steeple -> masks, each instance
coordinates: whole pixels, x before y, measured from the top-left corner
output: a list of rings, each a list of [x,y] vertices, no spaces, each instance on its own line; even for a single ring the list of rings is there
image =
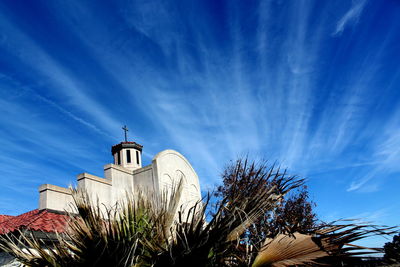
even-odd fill
[[[135,142],[128,141],[127,136],[128,129],[125,124],[123,128],[125,136],[125,141],[113,146],[111,151],[114,158],[114,164],[132,170],[138,169],[142,167],[142,163],[141,156],[143,146]]]

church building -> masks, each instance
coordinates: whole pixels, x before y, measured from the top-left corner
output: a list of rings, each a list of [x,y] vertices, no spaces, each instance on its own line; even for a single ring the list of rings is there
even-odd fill
[[[155,155],[150,165],[142,167],[142,152],[143,146],[135,142],[127,141],[126,134],[127,129],[125,126],[125,141],[111,147],[113,162],[104,166],[104,177],[100,177],[87,173],[77,174],[77,189],[86,191],[91,199],[96,202],[98,198],[100,204],[106,207],[112,207],[119,201],[125,199],[127,193],[134,196],[137,190],[150,194],[158,194],[164,190],[168,190],[181,181],[182,185],[182,192],[180,200],[180,207],[199,201],[201,196],[198,176],[186,158],[178,152],[173,150],[164,150]],[[0,215],[0,234],[23,230],[38,232],[64,232],[67,218],[66,211],[72,212],[73,202],[71,189],[49,184],[44,184],[39,187],[39,208],[17,216]]]

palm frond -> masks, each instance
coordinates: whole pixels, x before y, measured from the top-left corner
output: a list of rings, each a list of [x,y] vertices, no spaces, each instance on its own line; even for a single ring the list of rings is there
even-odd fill
[[[312,234],[305,234],[295,233],[292,235],[285,235],[281,234],[273,239],[266,239],[263,247],[257,256],[252,266],[254,267],[267,266],[281,267],[285,266],[302,265],[317,264],[339,262],[353,256],[365,256],[372,253],[381,252],[381,249],[373,248],[369,248],[352,244],[351,243],[370,236],[377,235],[391,235],[396,233],[395,227],[385,227],[367,224],[347,223],[340,223],[335,222],[330,224],[322,225],[319,230]]]
[[[252,267],[271,266],[278,267],[302,265],[316,262],[313,260],[324,257],[329,256],[327,252],[321,249],[313,239],[314,238],[310,235],[296,233],[291,236],[281,234],[273,239],[268,239],[265,241],[264,248],[260,251],[253,264]]]

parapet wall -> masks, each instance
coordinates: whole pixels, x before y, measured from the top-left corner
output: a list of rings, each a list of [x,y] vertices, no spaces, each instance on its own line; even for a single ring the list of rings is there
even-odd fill
[[[68,188],[61,187],[49,184],[44,184],[39,187],[39,210],[46,209],[54,210],[59,211],[63,211],[74,212],[75,207],[72,195],[72,190]],[[102,204],[108,205],[112,202],[111,191],[112,182],[113,181],[96,176],[86,173],[82,173],[77,176],[78,185],[77,188],[79,190],[83,190],[87,192],[92,202],[97,202],[98,199]]]
[[[100,177],[86,173],[79,174],[77,177],[77,189],[86,192],[89,196],[92,202],[101,204],[103,210],[113,206],[122,199],[125,199],[126,194],[134,194],[135,187],[140,188],[146,187],[150,190],[154,190],[153,184],[155,183],[153,179],[152,170],[152,165],[133,171],[117,165],[112,164],[104,165],[104,174],[105,178]],[[72,189],[61,187],[49,184],[45,184],[39,187],[39,210],[48,209],[59,211],[67,211],[72,212],[76,206],[73,204]]]
[[[72,211],[72,207],[73,199],[71,189],[57,186],[49,184],[44,184],[39,187],[39,210],[46,209],[62,211]]]

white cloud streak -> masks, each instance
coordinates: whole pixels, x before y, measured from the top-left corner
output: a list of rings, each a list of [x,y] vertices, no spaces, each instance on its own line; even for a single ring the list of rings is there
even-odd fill
[[[332,169],[341,167],[331,161],[360,138],[358,118],[366,112],[360,104],[366,101],[364,91],[369,89],[368,83],[377,70],[370,66],[379,59],[372,58],[358,66],[360,70],[348,82],[344,95],[337,96],[332,88],[318,122],[312,121],[318,89],[315,85],[315,78],[319,73],[323,39],[330,36],[331,28],[323,9],[316,28],[309,32],[311,9],[306,1],[297,1],[288,8],[291,20],[285,36],[279,39],[269,31],[275,22],[269,20],[272,4],[260,0],[256,38],[257,42],[257,61],[250,69],[246,64],[246,55],[250,49],[242,31],[241,19],[234,5],[227,8],[230,24],[228,29],[233,42],[232,46],[223,51],[210,46],[213,36],[197,31],[189,45],[184,39],[181,33],[194,26],[184,24],[172,15],[178,11],[166,3],[159,6],[155,1],[147,2],[134,2],[122,12],[125,24],[120,25],[119,32],[129,31],[142,33],[152,45],[159,48],[170,72],[160,73],[156,67],[126,47],[110,48],[110,44],[119,38],[114,28],[107,27],[84,3],[65,2],[61,5],[53,4],[60,18],[89,50],[97,61],[117,83],[123,93],[127,95],[133,105],[140,108],[157,127],[155,136],[164,140],[172,140],[176,147],[202,169],[210,184],[218,181],[209,177],[215,174],[228,159],[233,159],[245,152],[260,153],[271,159],[280,159],[287,167],[310,169],[321,163],[332,164]],[[86,88],[80,78],[69,73],[36,46],[32,41],[17,35],[21,42],[28,42],[28,53],[24,54],[32,67],[38,60],[42,67],[36,70],[46,76],[46,70],[54,70],[52,77],[46,77],[57,85],[57,89],[79,108],[83,109],[94,120],[85,120],[49,99],[43,101],[69,116],[96,131],[120,127],[120,123],[86,92],[91,88]],[[345,28],[357,22],[366,4],[366,0],[353,1],[351,7],[337,23],[334,35],[340,35]],[[365,186],[372,177],[372,172],[363,179],[354,179],[348,191],[355,191]],[[369,162],[381,162],[380,158],[356,161],[352,164],[361,166]],[[150,147],[150,154],[158,151],[159,147]],[[316,130],[311,134],[310,124],[316,124]],[[254,77],[254,69],[259,68],[259,77]],[[189,48],[196,51],[197,57],[191,55]],[[35,59],[31,59],[30,53],[38,55]],[[276,55],[276,62],[269,61]],[[80,17],[85,19],[76,23]],[[332,77],[332,84],[336,77]]]
[[[71,22],[70,17],[86,14],[90,8],[83,5],[67,7],[63,10],[74,10],[74,15],[63,12],[65,21],[88,47],[100,64],[104,66],[123,89],[151,120],[167,133],[167,139],[172,140],[182,152],[192,157],[193,161],[209,167],[208,176],[216,172],[221,164],[245,152],[260,153],[265,150],[268,158],[283,160],[284,165],[294,168],[317,166],[318,162],[341,153],[353,139],[356,132],[348,129],[354,129],[355,118],[365,110],[359,109],[359,103],[363,101],[360,90],[365,82],[365,76],[372,77],[375,70],[371,68],[365,68],[352,80],[352,86],[356,88],[343,96],[344,109],[338,109],[337,103],[331,101],[325,111],[314,135],[310,138],[310,121],[314,107],[314,77],[318,74],[320,47],[322,41],[329,32],[325,16],[321,15],[321,21],[313,32],[308,32],[308,24],[311,16],[308,4],[300,1],[290,6],[290,13],[293,20],[288,27],[288,33],[284,40],[278,40],[283,44],[276,47],[268,30],[272,25],[267,16],[270,6],[261,0],[259,12],[259,24],[257,29],[258,55],[263,76],[256,87],[252,83],[252,70],[246,68],[244,56],[247,52],[241,30],[240,20],[234,6],[228,7],[231,24],[229,29],[233,42],[232,50],[228,52],[217,51],[208,45],[211,36],[198,33],[190,45],[198,50],[198,59],[194,59],[187,50],[188,44],[182,40],[181,32],[192,25],[183,25],[169,14],[177,11],[167,4],[160,7],[155,2],[143,3],[130,2],[133,5],[123,11],[127,29],[134,29],[142,33],[161,49],[168,61],[179,63],[177,69],[171,70],[171,75],[158,75],[150,64],[129,51],[109,49],[103,48],[110,42],[104,37],[110,35],[105,25],[98,26],[99,20],[94,17],[88,17],[84,23],[78,25]],[[367,1],[354,1],[351,8],[338,23],[338,32],[357,20]],[[280,64],[272,66],[268,59],[274,54],[278,54]],[[137,75],[136,68],[131,62],[141,66],[141,76]],[[200,73],[196,67],[199,63],[203,68]],[[171,81],[176,81],[175,88],[171,88]],[[222,147],[221,151],[216,151],[213,147]],[[327,156],[321,158],[321,153]],[[163,25],[162,31],[158,26]]]
[[[358,21],[361,14],[367,2],[367,0],[352,0],[352,4],[351,7],[337,23],[336,26],[335,31],[331,34],[334,35],[341,35],[346,27],[350,26],[351,25],[355,25]]]
[[[99,133],[110,136],[111,134],[108,129],[118,129],[123,123],[119,122],[103,109],[106,109],[95,101],[86,93],[88,90],[82,83],[73,77],[57,62],[52,58],[31,39],[20,30],[12,25],[6,20],[4,15],[0,20],[1,24],[0,29],[8,35],[5,42],[8,48],[10,53],[14,54],[35,71],[42,77],[43,81],[48,81],[48,85],[61,94],[66,99],[65,104],[72,104],[77,110],[81,110],[90,116],[92,120],[97,122],[98,125],[104,125],[103,130],[79,116],[76,115],[50,100],[37,94],[41,99],[54,107],[59,111]]]
[[[372,182],[379,178],[384,179],[388,174],[400,172],[400,167],[398,163],[400,156],[400,122],[399,118],[400,112],[396,112],[387,124],[381,137],[374,149],[374,151],[370,157],[377,162],[367,174],[353,180],[347,189],[348,192],[354,191],[369,192],[373,192],[379,189],[376,183],[378,181]]]

